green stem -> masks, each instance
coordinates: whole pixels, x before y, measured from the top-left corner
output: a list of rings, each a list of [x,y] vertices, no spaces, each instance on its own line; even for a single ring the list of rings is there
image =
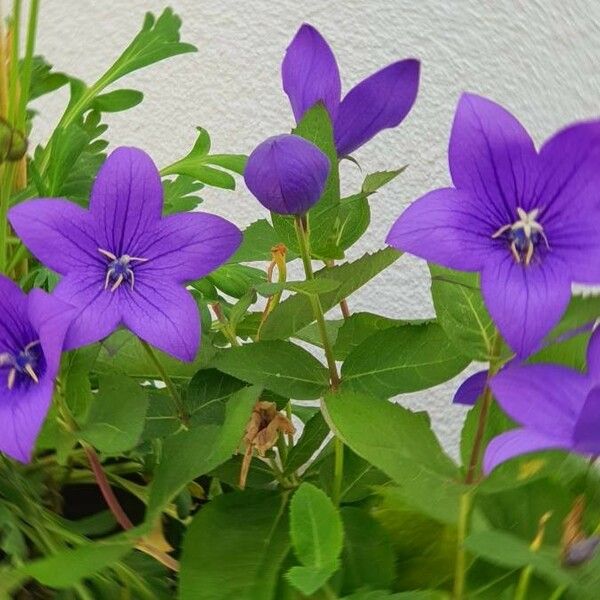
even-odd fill
[[[474,439],[465,479],[465,483],[470,484],[474,481],[478,468],[486,430],[490,410],[493,398],[491,389],[487,382],[486,384],[480,409],[477,427]],[[501,339],[500,334],[496,333],[491,352],[490,363],[488,373],[488,383],[492,376],[496,374],[501,366],[501,362],[499,357],[501,346]]]
[[[514,596],[514,600],[526,600],[528,592],[530,580],[533,573],[533,568],[531,565],[527,565],[521,572],[517,586]]]
[[[26,110],[29,97],[29,90],[30,86],[36,37],[38,13],[39,13],[39,0],[31,0],[26,45],[25,54],[22,66],[19,102],[19,108],[15,124],[18,129],[24,132],[26,120]]]
[[[461,495],[459,510],[459,515],[457,527],[457,539],[456,556],[453,595],[453,600],[461,600],[464,598],[466,574],[466,553],[464,544],[467,533],[472,499],[470,490]]]
[[[563,595],[567,588],[567,586],[565,585],[561,585],[555,590],[549,598],[549,600],[559,600]]]
[[[9,121],[11,125],[15,125],[19,105],[18,100],[19,51],[20,45],[21,0],[14,0],[11,21],[11,49],[9,79]]]
[[[172,380],[164,368],[153,349],[149,344],[140,338],[140,342],[147,354],[150,360],[155,367],[165,385],[172,400],[179,419],[186,428],[189,426],[189,422],[190,416],[186,409],[179,393]]]
[[[339,387],[340,382],[332,346],[328,336],[323,309],[318,295],[309,295],[320,336],[329,370],[331,390],[335,391]],[[314,279],[307,226],[306,215],[297,215],[294,222],[300,253],[303,263],[306,279],[310,281]],[[334,443],[334,478],[332,490],[332,500],[337,506],[340,501],[343,476],[344,447],[342,441],[336,437]]]

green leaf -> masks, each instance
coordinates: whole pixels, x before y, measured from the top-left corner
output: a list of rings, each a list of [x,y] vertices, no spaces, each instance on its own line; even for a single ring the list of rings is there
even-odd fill
[[[29,94],[29,100],[30,102],[44,95],[52,92],[67,84],[69,80],[68,76],[64,73],[52,71],[52,65],[47,62],[44,57],[39,55],[33,57],[31,78]]]
[[[122,373],[134,378],[153,380],[161,379],[160,374],[154,366],[137,338],[127,330],[119,330],[101,343],[100,350],[94,369],[97,373]],[[186,363],[177,360],[155,349],[157,355],[163,367],[173,379],[189,379],[200,369],[207,366],[210,359],[214,356],[215,350],[207,339],[203,338],[199,354],[192,363]]]
[[[343,544],[344,534],[340,516],[332,502],[324,492],[310,483],[304,482],[298,489],[294,495],[290,504],[290,533],[295,554],[303,566],[292,567],[286,575],[289,581],[305,595],[310,595],[323,586],[339,567],[339,559]]]
[[[226,264],[211,273],[207,278],[213,285],[227,295],[239,299],[251,288],[255,288],[264,282],[266,284],[266,275],[264,271],[256,268],[238,264]]]
[[[103,84],[108,85],[127,74],[152,64],[176,55],[196,51],[195,45],[180,42],[180,35],[181,19],[175,14],[171,8],[166,8],[158,18],[150,13],[146,14],[142,28],[131,43],[102,78]]]
[[[319,200],[308,212],[308,220],[310,224],[310,246],[313,256],[326,259],[343,258],[343,252],[336,246],[339,235],[339,216],[340,194],[339,171],[338,161],[333,134],[333,128],[328,112],[322,103],[318,103],[305,113],[302,119],[293,133],[307,139],[321,149],[330,161],[330,173],[322,196]],[[275,229],[282,238],[283,243],[294,250],[298,250],[293,222],[293,218],[272,213],[272,221]]]
[[[342,592],[347,593],[366,587],[374,589],[384,589],[390,587],[395,577],[395,558],[391,542],[382,526],[365,510],[354,507],[343,507],[341,513],[345,536],[344,548],[342,558],[343,581]]]
[[[308,295],[318,295],[334,291],[340,286],[340,282],[332,279],[319,278],[319,279],[304,281],[289,281],[280,283],[276,282],[259,284],[255,286],[256,291],[263,296],[270,296],[284,290],[288,290]]]
[[[436,265],[429,264],[432,279],[431,290],[438,321],[458,351],[473,360],[488,362],[493,351],[493,344],[496,328],[484,304],[479,287],[479,276],[475,273],[464,273],[447,269]]]
[[[321,413],[317,412],[305,425],[302,435],[290,451],[285,464],[284,475],[288,475],[295,472],[307,462],[320,447],[329,433],[330,430]]]
[[[227,189],[235,189],[235,179],[228,173],[220,169],[216,169],[209,165],[221,166],[225,168],[229,168],[235,172],[243,171],[243,166],[246,157],[239,155],[216,155],[211,157],[209,154],[211,143],[208,132],[203,127],[197,127],[199,135],[190,153],[181,159],[160,170],[163,176],[176,174],[190,177],[210,186]]]
[[[167,215],[182,212],[190,212],[202,202],[202,198],[194,194],[203,188],[203,184],[188,176],[181,175],[171,179],[164,178],[162,181],[164,196],[163,214]]]
[[[277,245],[282,243],[282,238],[278,235],[273,227],[269,224],[267,220],[261,219],[248,226],[243,232],[243,238],[242,243],[232,258],[229,259],[228,263],[236,263],[257,261],[266,262],[271,261],[271,249]],[[288,248],[286,254],[286,262],[298,257],[297,254],[292,251]]]
[[[42,584],[50,587],[62,589],[71,587],[80,581],[97,573],[122,559],[132,549],[133,539],[132,542],[111,543],[102,541],[83,545],[74,549],[62,550],[48,557],[37,560],[22,567],[21,572],[26,575],[32,577]]]
[[[418,325],[404,325],[383,330],[370,336],[359,346],[351,351],[342,367],[342,385],[345,389],[368,393],[385,398],[389,398],[395,395],[429,388],[450,379],[465,369],[470,361],[458,353],[440,326],[433,322]]]
[[[394,319],[366,312],[357,312],[352,314],[347,318],[343,320],[334,345],[334,351],[335,357],[339,360],[343,360],[349,355],[351,351],[376,332],[402,325],[407,323],[416,324],[424,323],[426,321],[409,321]]]
[[[338,230],[336,243],[340,250],[345,251],[363,236],[370,223],[371,213],[369,203],[365,194],[357,194],[341,200],[338,211]]]
[[[119,112],[129,110],[142,102],[144,97],[142,92],[131,89],[121,89],[96,96],[89,107],[100,112]]]
[[[179,596],[180,600],[274,600],[279,568],[289,550],[288,521],[286,506],[287,497],[270,491],[246,491],[219,496],[198,512],[187,531],[182,551]]]
[[[413,591],[394,593],[382,590],[374,590],[372,591],[360,591],[345,597],[341,600],[448,600],[449,597],[443,592],[433,590]]]
[[[339,287],[330,292],[319,297],[324,311],[328,311],[365,284],[395,261],[401,255],[390,247],[371,254],[366,254],[358,260],[318,271],[316,277],[340,282]],[[314,321],[314,314],[310,299],[303,295],[298,294],[291,297],[280,303],[267,319],[261,331],[261,339],[280,339],[290,337]]]
[[[325,417],[336,434],[357,454],[392,478],[402,489],[406,499],[417,510],[426,511],[441,520],[455,522],[458,515],[458,500],[463,487],[454,483],[458,476],[458,470],[450,458],[445,454],[432,430],[427,417],[421,413],[414,413],[402,406],[366,395],[342,390],[336,393],[329,393],[325,398]],[[439,505],[440,498],[444,498],[444,504]]]
[[[507,532],[499,531],[485,531],[469,535],[465,541],[465,547],[476,556],[501,566],[512,569],[520,569],[531,565],[536,573],[555,585],[568,585],[572,583],[572,577],[561,568],[558,558],[558,552],[552,552],[545,549],[535,552],[530,549],[529,543]]]
[[[366,176],[362,186],[362,194],[369,195],[374,193],[382,187],[394,179],[399,175],[405,171],[408,165],[406,165],[398,169],[389,171],[382,171],[373,173]]]
[[[154,480],[151,487],[146,518],[147,522],[153,522],[165,505],[189,482],[203,474],[207,473],[230,458],[240,444],[246,424],[250,418],[253,407],[259,397],[262,390],[257,387],[246,387],[231,395],[227,404],[223,423],[198,426],[186,431],[182,431],[164,441],[161,460],[155,472]]]
[[[81,428],[80,436],[102,452],[115,454],[129,450],[136,446],[141,436],[148,404],[148,394],[138,383],[127,377],[117,374],[101,376],[99,383],[99,391]]]
[[[190,420],[193,425],[201,425],[220,424],[224,422],[228,399],[246,385],[243,382],[214,369],[208,369],[197,372],[188,385],[186,401],[191,416]]]
[[[315,399],[320,398],[329,385],[328,371],[317,359],[304,349],[289,342],[278,340],[273,341],[263,341],[222,350],[213,361],[212,366],[234,377],[263,387],[289,398],[302,399]]]

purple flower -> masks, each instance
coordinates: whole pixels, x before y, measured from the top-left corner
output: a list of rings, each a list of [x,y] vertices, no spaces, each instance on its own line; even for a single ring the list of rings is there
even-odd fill
[[[283,88],[290,100],[296,121],[300,121],[305,112],[318,102],[322,102],[328,110],[333,123],[336,146],[339,155],[348,155],[384,129],[398,126],[412,108],[418,92],[420,63],[413,58],[393,63],[365,79],[350,90],[342,100],[340,76],[335,57],[328,43],[314,27],[305,23],[299,29],[288,48],[282,64],[282,74]]]
[[[193,360],[199,347],[200,325],[197,305],[183,283],[203,277],[229,258],[241,242],[241,233],[235,226],[219,217],[203,213],[182,214],[161,218],[163,195],[160,176],[151,159],[142,150],[122,147],[114,151],[100,169],[92,190],[89,211],[62,199],[39,199],[22,203],[11,210],[9,217],[13,228],[38,259],[63,276],[54,293],[78,309],[65,341],[65,349],[71,349],[95,342],[107,336],[122,324],[152,345],[182,360]]]
[[[326,155],[313,144],[298,136],[285,134],[269,138],[259,145],[250,155],[244,173],[246,185],[262,205],[274,213],[300,215],[308,211],[319,199],[323,193],[330,169],[330,162]]]
[[[66,332],[75,311],[72,307],[37,288],[28,295],[24,294],[18,286],[4,276],[0,277],[0,450],[20,462],[29,462],[36,439],[50,405],[53,391],[53,383],[59,367],[62,347]]]
[[[484,472],[489,473],[497,466],[513,457],[532,452],[553,449],[560,449],[587,455],[600,455],[600,329],[593,336],[589,344],[587,354],[587,373],[583,373],[561,366],[540,364],[508,367],[492,378],[490,383],[492,391],[503,410],[522,427],[503,433],[492,440],[486,450],[484,458]]]
[[[483,297],[492,317],[508,344],[522,357],[537,349],[545,336],[560,318],[570,299],[572,282],[600,283],[600,209],[600,121],[576,124],[556,133],[536,152],[533,141],[515,118],[497,104],[477,96],[464,94],[459,102],[450,138],[449,161],[454,187],[434,190],[412,204],[394,224],[386,240],[390,245],[447,267],[467,271],[480,271]]]

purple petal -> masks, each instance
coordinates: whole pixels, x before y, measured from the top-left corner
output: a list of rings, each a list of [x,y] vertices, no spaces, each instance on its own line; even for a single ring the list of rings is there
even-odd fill
[[[420,65],[419,60],[407,59],[392,64],[369,76],[349,91],[340,104],[334,127],[336,146],[339,155],[348,155],[384,129],[398,126],[408,114],[416,99],[418,90]]]
[[[589,382],[585,375],[563,366],[539,364],[517,367],[508,367],[492,378],[490,385],[495,397],[502,408],[511,418],[528,429],[537,431],[550,436],[555,435],[566,438],[570,437],[589,390]]]
[[[246,185],[253,194],[267,209],[280,214],[303,214],[319,200],[325,187],[330,168],[330,162],[326,155],[313,144],[296,135],[279,135],[268,139],[259,145],[250,155],[244,174]]]
[[[600,190],[600,121],[576,124],[560,131],[544,144],[539,155],[540,167],[534,193],[542,210],[540,217],[553,252],[559,254],[569,265],[573,281],[584,283],[600,283],[600,229],[597,225],[597,219],[589,217],[598,213]]]
[[[531,192],[537,169],[537,157],[533,142],[523,127],[511,114],[494,102],[472,94],[463,94],[459,102],[453,124],[449,148],[449,161],[453,182],[458,189],[471,191],[479,202],[479,213],[490,223],[489,236],[500,227],[515,222],[517,206],[530,211],[535,198]]]
[[[22,392],[15,390],[0,401],[0,428],[2,432],[0,439],[0,451],[23,463],[30,462],[34,445],[50,405],[53,389],[52,379],[44,377],[39,384],[27,386],[26,391]]]
[[[543,339],[560,319],[570,300],[571,289],[568,271],[563,262],[548,254],[542,262],[533,263],[528,266],[516,262],[509,252],[503,252],[498,254],[484,266],[481,276],[481,289],[487,307],[501,334],[512,349],[522,358],[528,356],[539,347]]]
[[[89,265],[103,262],[97,250],[98,246],[91,218],[88,212],[71,202],[60,199],[37,199],[23,202],[10,210],[8,219],[17,234],[36,257],[48,267],[61,274],[66,274],[69,270],[77,268],[84,269]]]
[[[148,237],[148,246],[140,249],[140,254],[149,261],[136,266],[136,275],[138,279],[148,272],[171,281],[184,282],[203,277],[224,263],[236,250],[242,241],[242,234],[236,226],[221,217],[206,213],[197,212],[169,216],[161,221],[158,232]]]
[[[122,295],[129,293],[129,287],[125,285],[120,286],[114,293],[104,287],[105,268],[92,269],[87,272],[74,272],[64,276],[55,289],[54,295],[77,309],[67,333],[64,346],[65,350],[75,349],[98,341],[106,337],[116,329],[121,321],[122,311],[120,301]]]
[[[494,247],[493,241],[486,231],[486,224],[480,218],[476,200],[469,194],[449,187],[432,191],[413,203],[398,219],[392,228],[386,240],[388,244],[400,250],[405,251],[430,261],[450,268],[468,271],[476,271],[481,269]]]
[[[467,378],[460,386],[456,392],[453,399],[453,404],[460,404],[470,406],[474,406],[479,398],[483,393],[487,382],[488,374],[487,369],[476,373]]]
[[[121,147],[111,153],[99,171],[92,189],[90,203],[90,212],[95,223],[98,246],[118,256],[126,255],[139,256],[137,247],[140,237],[145,233],[156,228],[161,217],[163,201],[163,192],[159,173],[151,158],[143,151],[135,148]]]
[[[161,350],[183,361],[192,361],[198,352],[200,340],[200,321],[198,308],[191,294],[181,286],[170,284],[158,277],[152,278],[147,275],[136,280],[135,292],[123,294],[123,319],[125,326],[142,339]]]
[[[586,399],[574,429],[573,439],[575,444],[575,448],[578,452],[595,455],[600,455],[600,387],[595,387],[589,394]]]
[[[341,84],[339,70],[333,53],[327,42],[315,28],[307,24],[303,24],[298,31],[287,49],[282,65],[282,73],[283,89],[289,98],[296,121],[300,121],[305,112],[318,102],[323,102],[333,120],[336,116],[341,95]]]
[[[13,281],[0,274],[0,352],[10,351],[8,352],[20,351],[23,345],[33,340],[31,335],[35,335],[28,321],[27,314],[27,297],[23,292]]]
[[[490,473],[494,468],[512,458],[526,454],[545,450],[558,449],[570,450],[571,444],[569,439],[548,436],[537,432],[526,429],[517,429],[502,434],[491,440],[486,449],[483,462],[483,470],[486,475]]]
[[[39,289],[33,289],[28,296],[28,319],[38,334],[46,363],[46,375],[53,380],[59,367],[62,349],[66,333],[77,310],[72,306],[62,301],[57,297]]]

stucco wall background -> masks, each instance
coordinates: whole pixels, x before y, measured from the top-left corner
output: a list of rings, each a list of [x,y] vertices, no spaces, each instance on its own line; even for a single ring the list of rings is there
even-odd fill
[[[596,0],[456,0],[342,0],[327,1],[277,0],[239,1],[173,0],[169,3],[183,19],[182,38],[197,45],[200,52],[174,58],[122,80],[121,85],[144,91],[144,103],[128,113],[107,116],[112,144],[144,147],[161,166],[185,154],[195,139],[195,125],[208,128],[216,151],[249,153],[264,137],[289,130],[293,124],[290,107],[280,85],[280,62],[287,44],[302,21],[312,22],[325,36],[336,52],[346,90],[372,71],[400,58],[415,56],[422,60],[421,85],[418,101],[406,121],[397,129],[385,132],[355,153],[365,173],[410,164],[405,173],[373,198],[371,231],[351,253],[351,257],[381,247],[392,220],[408,203],[432,188],[449,184],[446,155],[448,136],[455,105],[462,89],[491,97],[514,112],[539,142],[567,122],[600,115],[600,3]],[[41,4],[38,50],[56,67],[92,83],[136,34],[146,11],[160,12],[169,0],[44,0]],[[432,315],[427,267],[420,261],[403,256],[392,268],[350,299],[351,310],[370,310],[395,317],[424,317]],[[458,379],[426,392],[402,397],[401,402],[431,411],[435,428],[449,449],[455,450],[464,410],[449,404]],[[205,191],[203,209],[226,216],[242,227],[265,214],[241,185],[237,192]],[[68,95],[65,90],[39,102],[34,140],[45,140],[63,109]],[[349,163],[344,165],[343,175],[347,191],[353,191],[363,176]]]

